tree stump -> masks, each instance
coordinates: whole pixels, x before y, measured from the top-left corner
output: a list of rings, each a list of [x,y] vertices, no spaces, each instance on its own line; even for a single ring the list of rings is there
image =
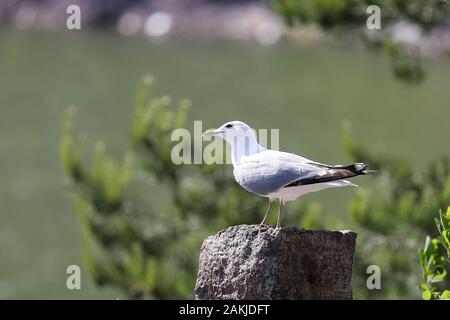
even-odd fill
[[[276,229],[272,226],[246,225],[240,225],[231,227],[205,239],[201,249],[198,274],[195,289],[195,298],[200,300],[213,299],[352,299],[352,291],[351,282],[353,258],[357,234],[351,231],[301,230],[293,227]]]

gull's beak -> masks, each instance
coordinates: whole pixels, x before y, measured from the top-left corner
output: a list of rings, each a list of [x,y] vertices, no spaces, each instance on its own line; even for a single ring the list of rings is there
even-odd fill
[[[220,129],[210,129],[206,131],[201,135],[202,138],[207,137],[216,136],[222,133],[224,133],[224,130]]]

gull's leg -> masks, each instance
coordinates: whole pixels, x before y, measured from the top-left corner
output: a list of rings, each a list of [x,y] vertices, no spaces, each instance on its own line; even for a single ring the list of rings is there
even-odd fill
[[[268,214],[269,213],[271,209],[273,204],[273,200],[269,198],[269,206],[261,223],[260,222],[260,226],[264,225],[266,221]]]
[[[283,200],[281,198],[280,200],[280,204],[278,210],[278,216],[276,228],[282,227],[281,226],[282,214],[282,210],[284,206],[285,205]]]

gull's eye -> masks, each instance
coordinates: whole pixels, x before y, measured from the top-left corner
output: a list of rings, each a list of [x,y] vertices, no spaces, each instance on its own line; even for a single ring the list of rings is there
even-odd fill
[[[228,124],[224,127],[227,128],[231,128],[234,126],[232,124]]]

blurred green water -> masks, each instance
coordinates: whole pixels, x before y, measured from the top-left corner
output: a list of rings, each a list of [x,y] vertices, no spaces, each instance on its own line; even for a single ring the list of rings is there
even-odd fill
[[[228,120],[243,120],[257,128],[280,128],[281,148],[319,161],[343,163],[347,160],[339,144],[339,128],[343,118],[351,121],[358,140],[386,153],[409,159],[419,168],[442,154],[450,155],[448,128],[450,92],[450,64],[445,61],[430,61],[426,63],[428,78],[422,86],[408,87],[392,78],[386,60],[371,54],[323,45],[303,46],[286,42],[269,49],[244,44],[175,42],[151,43],[143,39],[129,39],[106,33],[84,33],[62,34],[0,30],[0,157],[1,161],[0,202],[0,298],[101,298],[112,299],[123,296],[113,290],[97,290],[84,274],[82,291],[68,291],[65,286],[65,268],[71,264],[81,265],[77,224],[58,159],[58,147],[62,113],[66,105],[78,105],[78,128],[89,135],[89,139],[104,139],[114,154],[118,155],[127,147],[133,101],[138,81],[143,74],[151,72],[157,80],[157,94],[170,94],[175,99],[187,97],[194,101],[189,120],[204,120],[204,128],[217,126]],[[345,205],[351,194],[351,190],[334,190],[304,197],[305,201],[316,201],[336,213],[336,206],[345,216]],[[364,179],[358,179],[359,184],[371,183]]]

